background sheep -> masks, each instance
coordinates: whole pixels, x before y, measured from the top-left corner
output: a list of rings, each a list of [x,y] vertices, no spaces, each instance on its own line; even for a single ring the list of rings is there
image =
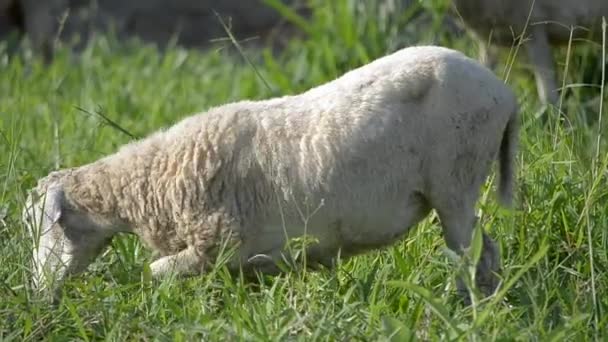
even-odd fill
[[[69,0],[47,0],[43,1],[33,0],[0,0],[0,39],[4,39],[6,34],[15,29],[27,34],[34,52],[38,54],[43,58],[45,62],[50,62],[53,54],[54,45],[54,41],[59,38],[62,24],[69,13],[68,8]]]
[[[573,39],[596,37],[600,37],[602,17],[608,18],[608,1],[602,0],[582,0],[578,1],[562,0],[453,0],[456,10],[478,39],[480,48],[480,59],[487,65],[494,65],[494,58],[491,51],[491,44],[506,47],[512,47],[519,36],[525,31],[526,40],[524,44],[529,61],[533,67],[539,96],[542,104],[556,104],[558,100],[558,84],[551,52],[550,45],[566,44],[570,39],[571,30],[573,30]]]
[[[412,47],[393,53],[302,94],[255,102],[245,101],[224,105],[185,119],[171,128],[124,147],[116,153],[85,166],[54,172],[42,179],[28,198],[23,216],[34,237],[40,235],[40,247],[34,253],[36,284],[46,270],[52,282],[85,269],[116,232],[132,232],[164,256],[150,264],[155,278],[174,270],[179,274],[197,274],[215,258],[219,243],[226,240],[239,246],[231,267],[277,272],[274,262],[258,261],[260,254],[275,261],[281,257],[286,239],[308,233],[319,240],[307,250],[309,264],[330,265],[338,253],[346,257],[395,242],[434,208],[438,212],[448,247],[459,253],[469,246],[475,220],[474,209],[479,190],[497,156],[500,162],[500,197],[507,203],[511,195],[516,134],[517,106],[511,90],[485,68],[460,53],[442,47]],[[477,283],[486,294],[494,290],[500,257],[492,240],[484,235],[482,256],[478,268]],[[41,234],[36,233],[36,217],[42,217]]]

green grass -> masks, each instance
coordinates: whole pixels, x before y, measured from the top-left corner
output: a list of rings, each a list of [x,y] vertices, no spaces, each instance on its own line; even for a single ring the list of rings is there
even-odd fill
[[[392,247],[343,262],[335,271],[296,272],[264,281],[258,286],[244,283],[221,267],[202,277],[151,283],[142,274],[142,268],[152,255],[132,236],[119,236],[86,274],[69,281],[63,300],[56,307],[35,296],[28,284],[30,244],[19,218],[25,190],[54,168],[81,165],[110,153],[131,139],[128,134],[140,137],[212,106],[241,99],[261,99],[280,94],[292,94],[333,79],[346,71],[403,46],[433,42],[461,50],[476,57],[475,43],[466,35],[442,31],[443,1],[420,2],[429,12],[421,17],[402,11],[385,14],[373,1],[316,1],[312,21],[295,20],[309,36],[291,42],[281,54],[274,55],[268,51],[246,51],[250,64],[229,45],[203,53],[172,47],[163,53],[137,42],[119,44],[107,37],[99,39],[76,58],[61,48],[54,62],[46,68],[24,51],[14,55],[0,54],[0,340],[234,340],[407,340],[411,338],[426,340],[605,340],[608,336],[608,183],[605,116],[598,124],[599,103],[585,104],[600,94],[600,87],[573,87],[566,92],[562,108],[574,121],[569,129],[557,124],[554,115],[545,128],[533,117],[539,106],[533,79],[522,58],[518,58],[507,80],[520,99],[522,122],[516,209],[509,211],[498,208],[489,183],[479,203],[480,225],[499,241],[503,257],[505,281],[497,297],[465,309],[454,293],[453,263],[446,253],[437,220],[431,217],[420,223],[416,231]],[[566,85],[601,82],[600,52],[602,46],[581,44],[555,52],[559,66]],[[121,131],[94,113],[102,113],[130,134]],[[508,51],[504,51],[503,65],[507,65]]]

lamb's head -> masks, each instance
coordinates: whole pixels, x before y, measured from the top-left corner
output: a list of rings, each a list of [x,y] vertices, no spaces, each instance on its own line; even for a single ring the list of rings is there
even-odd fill
[[[87,267],[92,260],[109,241],[111,236],[105,226],[92,215],[79,210],[67,200],[63,180],[65,176],[69,174],[69,169],[52,173],[40,180],[35,188],[29,191],[22,213],[22,219],[32,241],[33,253],[33,265],[32,275],[33,286],[39,290],[49,289],[57,290],[66,276],[80,272]]]

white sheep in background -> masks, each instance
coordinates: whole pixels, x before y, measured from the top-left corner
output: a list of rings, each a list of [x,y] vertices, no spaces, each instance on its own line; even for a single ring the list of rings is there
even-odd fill
[[[608,0],[456,0],[452,1],[458,13],[477,38],[480,46],[480,60],[489,66],[495,62],[491,50],[492,45],[507,47],[513,46],[517,38],[525,31],[526,41],[524,45],[529,61],[533,67],[539,96],[542,103],[555,105],[558,101],[558,85],[551,50],[551,45],[567,44],[570,39],[571,28],[573,30],[573,39],[600,37],[602,17],[608,18]]]
[[[41,279],[59,280],[84,270],[117,232],[136,233],[148,246],[164,255],[150,265],[154,277],[160,277],[174,270],[175,274],[198,274],[214,260],[220,241],[228,241],[238,248],[230,268],[275,273],[287,239],[308,234],[319,240],[307,249],[307,264],[330,265],[338,254],[347,257],[395,242],[434,208],[438,212],[447,246],[460,254],[469,246],[476,219],[474,209],[481,188],[496,157],[500,162],[500,197],[508,203],[512,193],[513,162],[517,138],[517,103],[511,90],[484,66],[458,52],[440,47],[411,47],[391,54],[299,95],[256,101],[243,101],[216,107],[126,146],[116,153],[84,166],[50,173],[29,195],[22,217],[35,237],[35,219],[43,215],[39,248],[34,250],[34,282],[44,289]],[[489,237],[484,235],[482,259],[478,265],[477,283],[486,294],[495,290],[500,263],[497,248]]]

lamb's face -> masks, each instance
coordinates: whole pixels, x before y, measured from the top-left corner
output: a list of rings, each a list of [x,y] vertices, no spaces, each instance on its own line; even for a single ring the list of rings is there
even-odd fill
[[[60,186],[56,184],[41,189],[37,188],[32,190],[28,195],[25,206],[22,212],[22,219],[32,241],[33,253],[33,284],[37,289],[52,288],[55,281],[62,278],[71,263],[71,245],[65,234],[65,230],[60,222],[62,209],[63,193]]]
[[[69,174],[69,170],[54,172],[39,181],[38,186],[29,193],[21,215],[32,242],[33,252],[33,286],[39,290],[49,289],[53,291],[59,290],[62,282],[66,277],[83,271],[110,241],[116,229],[112,226],[113,222],[109,222],[86,212],[77,209],[66,200],[62,180],[65,175]]]

